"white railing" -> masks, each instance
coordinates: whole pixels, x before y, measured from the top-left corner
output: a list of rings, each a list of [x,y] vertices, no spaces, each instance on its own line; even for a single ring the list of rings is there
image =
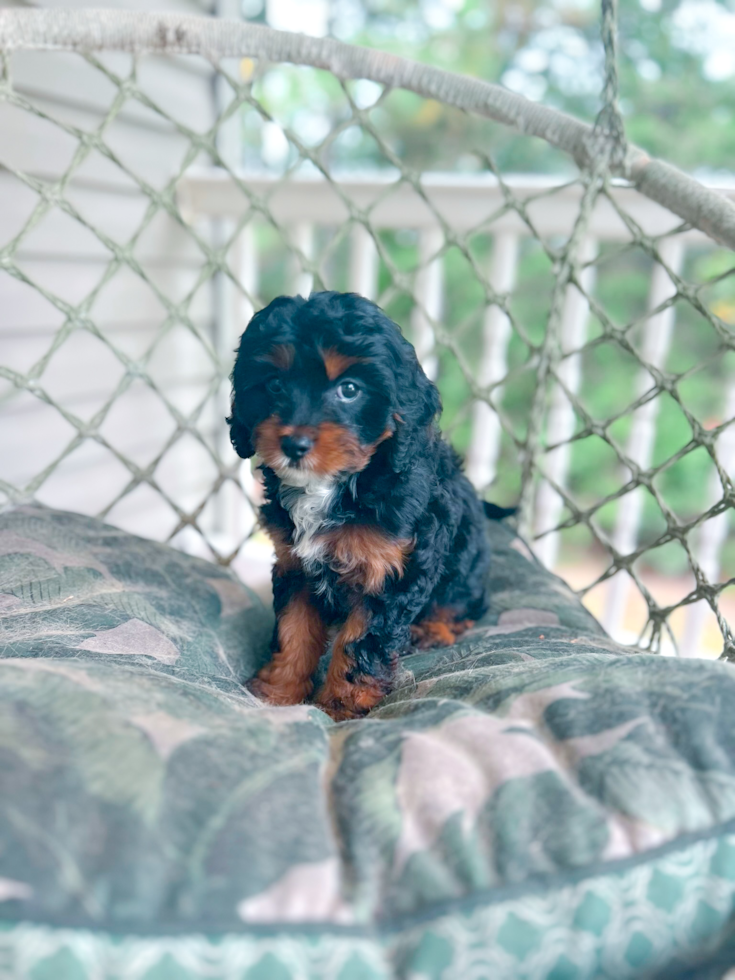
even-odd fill
[[[339,228],[353,220],[349,238],[349,289],[377,299],[379,259],[373,236],[354,215],[369,214],[370,229],[413,230],[418,236],[419,267],[413,290],[417,302],[412,315],[412,335],[420,358],[429,376],[437,374],[433,324],[441,322],[444,303],[443,221],[451,230],[464,232],[485,226],[493,242],[486,279],[503,304],[515,285],[521,239],[528,236],[551,238],[568,235],[578,214],[581,186],[535,177],[506,178],[515,199],[524,202],[525,216],[507,205],[502,189],[493,176],[424,175],[420,184],[431,206],[406,182],[391,186],[396,178],[381,174],[335,178],[332,182],[316,177],[294,177],[284,180],[261,175],[238,175],[248,193],[223,170],[190,171],[179,183],[179,205],[187,220],[215,219],[232,229],[245,220],[231,264],[247,296],[226,284],[233,297],[224,304],[227,322],[219,332],[223,351],[232,348],[253,310],[251,299],[259,293],[259,265],[250,213],[257,216],[250,199],[267,201],[268,211],[295,247],[290,284],[291,291],[308,295],[314,277],[303,270],[299,255],[312,260],[317,228]],[[560,383],[551,390],[547,428],[558,447],[547,453],[542,464],[548,480],[540,481],[535,502],[534,527],[537,557],[550,569],[556,566],[560,535],[554,532],[563,512],[563,500],[553,487],[567,488],[575,413],[566,391],[576,396],[581,382],[581,356],[575,353],[562,359],[558,372]],[[590,313],[586,294],[593,295],[596,271],[594,260],[601,242],[630,242],[630,232],[609,199],[599,198],[591,217],[582,249],[581,293],[571,286],[566,295],[560,336],[563,355],[579,350],[585,343]],[[674,327],[675,305],[660,308],[676,289],[664,267],[654,262],[648,301],[650,315],[643,326],[643,358],[655,368],[665,365]],[[489,304],[484,317],[481,352],[476,367],[476,384],[490,390],[493,402],[500,403],[512,325],[500,304]],[[495,475],[501,439],[499,418],[484,400],[472,406],[472,436],[467,458],[467,473],[478,488],[489,486]],[[646,235],[658,238],[680,228],[681,220],[633,190],[623,186],[612,189],[613,198]],[[626,457],[642,471],[650,465],[656,432],[658,400],[653,398],[633,412]],[[621,556],[633,553],[638,545],[644,489],[632,490],[620,507],[610,543]],[[696,537],[694,555],[710,581],[717,579],[720,553],[727,534],[727,513],[705,522]],[[631,579],[621,570],[609,584],[602,620],[612,635],[624,636],[623,621]],[[659,255],[675,275],[682,269],[686,248],[708,241],[701,233],[687,230],[658,242]],[[688,607],[683,646],[688,652],[698,649],[707,614],[705,603]],[[718,456],[726,470],[735,473],[735,429],[733,425],[719,439]],[[711,472],[706,507],[718,502],[723,492],[714,465]],[[723,392],[722,419],[735,417],[735,393]],[[641,368],[635,395],[642,396],[654,383],[650,373]],[[620,473],[623,484],[631,473]],[[735,199],[733,188],[723,191]]]
[[[657,398],[645,403],[635,412],[626,451],[627,457],[641,470],[646,470],[651,462],[655,442],[657,417],[660,403]],[[663,369],[669,351],[674,324],[675,309],[672,305],[650,316],[645,324],[642,353],[644,360],[654,368]],[[644,487],[638,487],[628,495],[623,506],[619,506],[617,519],[611,542],[618,553],[628,555],[636,548],[645,492]],[[603,622],[608,630],[615,630],[623,615],[631,582],[626,572],[619,572],[612,581]],[[652,273],[648,307],[653,312],[675,293],[675,287],[662,265],[655,264]],[[680,272],[684,257],[684,243],[678,238],[662,242],[660,255],[675,274]],[[653,380],[646,368],[641,368],[636,383],[636,398],[642,398],[651,387]]]

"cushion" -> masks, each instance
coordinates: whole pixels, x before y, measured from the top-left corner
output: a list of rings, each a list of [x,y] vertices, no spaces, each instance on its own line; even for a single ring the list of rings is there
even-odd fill
[[[264,609],[259,599],[224,568],[183,554],[167,546],[142,539],[90,518],[36,506],[23,506],[0,515],[0,647],[7,658],[38,657],[134,666],[194,681],[204,681],[239,692],[242,679],[252,676],[264,661],[273,623],[272,614]]]
[[[0,516],[0,973],[36,980],[374,980],[392,978],[459,980],[622,980],[634,977],[718,977],[735,961],[735,670],[725,663],[660,658],[616,646],[561,582],[538,566],[509,526],[488,523],[495,558],[488,584],[492,604],[486,618],[453,647],[404,657],[397,690],[364,720],[336,724],[312,705],[281,708],[261,705],[240,685],[265,659],[271,620],[256,598],[224,570],[77,515],[24,506]]]

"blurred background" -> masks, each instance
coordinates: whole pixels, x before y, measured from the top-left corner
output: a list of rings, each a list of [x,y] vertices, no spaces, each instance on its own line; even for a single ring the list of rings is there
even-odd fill
[[[606,420],[605,438],[572,439],[563,463],[563,486],[580,511],[593,510],[595,521],[580,520],[537,547],[538,556],[582,592],[584,600],[616,636],[633,643],[647,624],[649,609],[640,588],[661,608],[676,606],[695,585],[687,549],[677,540],[658,546],[669,512],[682,522],[693,521],[723,495],[722,480],[704,447],[692,445],[692,416],[708,431],[732,419],[735,354],[722,337],[735,325],[735,282],[732,253],[695,236],[670,257],[698,302],[678,302],[654,319],[651,315],[671,294],[656,278],[652,256],[618,231],[613,213],[601,215],[589,255],[587,290],[593,299],[567,311],[577,352],[573,365],[575,393],[587,420]],[[375,224],[379,248],[371,293],[407,331],[440,389],[445,409],[442,424],[459,451],[468,456],[474,480],[489,499],[506,506],[518,500],[522,474],[513,430],[522,439],[535,384],[533,351],[543,339],[555,277],[553,246],[569,231],[578,199],[558,191],[557,226],[549,219],[544,234],[512,234],[513,258],[504,273],[497,254],[497,227],[479,228],[465,247],[425,239],[420,219]],[[367,80],[342,86],[327,72],[244,61],[227,68],[252,94],[251,102],[240,105],[219,145],[229,167],[263,182],[308,181],[322,173],[371,185],[371,195],[411,172],[430,183],[451,185],[445,219],[451,226],[454,197],[499,173],[525,202],[552,193],[578,177],[571,161],[540,140],[521,137],[498,125],[403,91],[387,91]],[[161,9],[228,17],[373,47],[506,86],[530,99],[593,122],[599,109],[604,70],[597,0],[263,0],[222,0],[216,7],[185,0],[156,4]],[[735,185],[735,0],[620,0],[620,107],[630,141],[731,194]],[[297,267],[278,227],[252,221],[248,246],[257,253],[257,283],[244,291],[238,317],[284,290],[284,283],[347,288],[361,274],[336,220],[309,224],[306,216],[295,231]],[[509,380],[496,392],[509,429],[498,434],[493,459],[484,458],[482,418],[473,407],[472,373],[466,366],[479,364],[488,384],[498,352],[487,332],[503,331],[502,368]],[[631,327],[632,343],[678,379],[678,399],[660,392],[646,418],[630,408],[643,391],[640,364],[624,345],[606,342],[604,326]],[[715,580],[729,583],[735,576],[735,524],[731,511],[721,515],[710,538],[695,526],[691,544]],[[673,611],[668,620],[679,640],[717,655],[723,640],[714,615],[700,602],[694,627],[690,606]],[[655,493],[618,494],[629,475],[609,442],[629,446],[649,440],[641,465],[657,467]],[[191,228],[221,219],[202,171],[184,173]],[[111,522],[164,537],[211,557],[211,544],[192,544],[191,527],[153,531],[119,507],[108,512]],[[266,544],[255,531],[235,566],[259,586],[269,561]],[[607,578],[609,540],[621,550],[650,545],[635,563],[636,583],[621,584],[625,572]],[[542,491],[535,530],[541,533],[570,517],[570,508],[552,500],[544,512]],[[498,293],[508,294],[507,308],[488,323],[486,288],[478,269],[486,270]],[[196,98],[183,109],[179,90],[165,103],[176,121],[196,127]],[[221,78],[210,80],[221,113],[233,95]],[[735,623],[735,586],[721,594],[721,612]],[[253,275],[242,256],[230,266],[239,283]],[[200,506],[194,492],[176,503],[180,511]],[[569,408],[564,424],[579,429],[583,416]],[[735,467],[735,450],[723,447],[726,465]],[[666,344],[652,353],[651,340],[666,334]],[[716,322],[716,330],[696,303],[703,302]],[[632,201],[627,212],[645,224]],[[186,162],[204,167],[201,157]]]

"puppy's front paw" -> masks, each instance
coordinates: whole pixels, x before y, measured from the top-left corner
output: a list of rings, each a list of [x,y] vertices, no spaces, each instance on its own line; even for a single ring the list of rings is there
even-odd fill
[[[347,704],[339,698],[322,697],[321,693],[313,703],[331,717],[335,722],[358,719],[365,716],[368,712],[369,708],[359,708],[353,704]]]
[[[382,683],[375,678],[367,675],[359,675],[354,681],[343,679],[335,681],[328,678],[323,688],[319,691],[314,703],[336,721],[350,720],[363,717],[389,693],[390,683]]]
[[[265,666],[246,686],[258,699],[277,705],[293,705],[303,703],[311,693],[313,685],[310,680],[299,682],[279,675],[278,671],[272,669],[270,664]]]

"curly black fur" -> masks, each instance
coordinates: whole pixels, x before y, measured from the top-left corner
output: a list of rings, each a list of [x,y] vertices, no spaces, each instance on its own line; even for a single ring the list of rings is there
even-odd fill
[[[310,453],[286,466],[274,463],[274,449],[262,467],[267,499],[261,510],[261,521],[282,547],[273,575],[275,609],[279,619],[296,595],[306,595],[326,626],[340,626],[358,606],[364,611],[365,626],[361,636],[347,645],[348,683],[379,688],[374,700],[388,690],[396,656],[409,649],[412,625],[431,620],[440,611],[446,623],[478,619],[486,609],[485,580],[490,558],[482,504],[461,469],[459,457],[441,436],[435,420],[441,409],[438,391],[421,369],[414,350],[397,327],[375,304],[354,294],[320,292],[307,299],[280,297],[253,317],[241,340],[233,375],[231,438],[238,455],[248,457],[260,450],[261,424],[270,419],[278,438],[283,431],[318,438],[325,423],[367,449],[363,467],[357,462],[331,472],[332,459],[325,452],[321,486],[334,485],[311,541],[316,558],[300,558],[295,547],[299,533],[293,518],[295,500],[310,489],[288,484],[304,482]],[[320,540],[332,540],[353,524],[372,530],[380,542],[409,542],[403,570],[387,575],[379,591],[369,592],[326,553],[319,555]],[[335,693],[321,703],[337,717],[352,716],[366,710],[355,705],[334,704]],[[337,374],[324,366],[330,352],[344,370]],[[261,692],[287,704],[290,695],[279,698],[272,685]],[[272,651],[282,648],[277,625]],[[342,397],[356,388],[359,393],[350,401]],[[509,513],[495,508],[492,517]],[[319,441],[313,451],[318,465]]]

